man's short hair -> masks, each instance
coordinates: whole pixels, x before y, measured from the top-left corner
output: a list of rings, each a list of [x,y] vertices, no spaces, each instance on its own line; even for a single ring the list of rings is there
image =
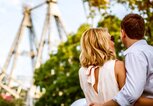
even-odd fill
[[[139,40],[143,38],[144,37],[145,29],[145,25],[144,20],[141,16],[137,14],[131,14],[133,13],[126,15],[121,22],[121,29],[123,29],[129,38],[134,39],[138,39]]]

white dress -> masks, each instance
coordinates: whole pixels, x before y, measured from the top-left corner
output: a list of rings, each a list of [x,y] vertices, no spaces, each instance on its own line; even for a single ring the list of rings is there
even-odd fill
[[[88,106],[91,103],[95,102],[99,103],[103,103],[112,99],[119,91],[119,89],[115,76],[114,67],[115,69],[115,60],[111,60],[107,61],[104,65],[99,68],[99,70],[98,81],[97,88],[98,94],[93,87],[94,83],[95,83],[94,70],[92,70],[88,68],[81,67],[79,71],[79,73],[80,85],[84,93],[86,100]],[[89,74],[90,72],[90,76]]]
[[[86,99],[84,98],[80,98],[82,99],[79,99],[73,102],[70,106],[87,106]]]

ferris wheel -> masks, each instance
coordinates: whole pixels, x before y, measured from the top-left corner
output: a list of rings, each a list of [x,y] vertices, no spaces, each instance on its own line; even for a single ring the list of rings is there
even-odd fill
[[[46,1],[31,8],[30,8],[26,6],[24,7],[23,18],[20,25],[16,36],[12,44],[9,52],[5,62],[1,70],[0,77],[0,89],[3,89],[4,93],[10,94],[16,98],[20,98],[21,96],[20,94],[23,88],[22,82],[21,82],[14,78],[12,76],[19,56],[25,55],[31,58],[32,68],[31,72],[32,71],[33,73],[35,69],[39,67],[42,62],[42,57],[44,46],[45,45],[49,46],[48,47],[48,51],[50,51],[51,43],[50,38],[51,40],[51,29],[52,19],[54,19],[59,37],[62,40],[64,36],[67,36],[68,34],[65,27],[64,23],[62,19],[61,14],[58,8],[57,1],[58,0],[46,0]],[[32,11],[37,9],[43,6],[43,5],[47,5],[47,10],[46,14],[42,31],[40,40],[38,41],[35,31],[35,30],[32,17]],[[23,38],[25,30],[27,30],[28,31],[30,47],[30,52],[25,52],[19,53],[19,48],[21,43],[24,39]],[[31,82],[31,85],[28,91],[27,104],[31,106],[32,102],[32,101],[28,99],[33,97],[30,96],[34,95],[35,92],[32,91],[33,86],[33,82]],[[18,87],[15,89],[14,90],[11,86],[12,81],[18,84]],[[8,67],[11,67],[10,72],[9,74],[6,74],[8,70]]]

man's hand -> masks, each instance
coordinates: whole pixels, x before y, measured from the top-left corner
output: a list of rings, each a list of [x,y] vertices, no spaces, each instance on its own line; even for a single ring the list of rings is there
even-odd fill
[[[92,103],[88,106],[118,106],[120,105],[115,102],[116,101],[111,100],[103,104],[93,103]]]
[[[88,106],[104,106],[102,104],[92,103]]]
[[[153,99],[149,98],[148,98],[141,96],[136,102],[134,105],[135,106],[153,106]]]

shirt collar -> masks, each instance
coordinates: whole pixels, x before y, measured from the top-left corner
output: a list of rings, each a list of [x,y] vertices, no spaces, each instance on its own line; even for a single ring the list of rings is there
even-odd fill
[[[128,49],[124,51],[124,56],[132,50],[135,46],[142,45],[146,45],[147,44],[146,40],[140,40],[131,45]]]

